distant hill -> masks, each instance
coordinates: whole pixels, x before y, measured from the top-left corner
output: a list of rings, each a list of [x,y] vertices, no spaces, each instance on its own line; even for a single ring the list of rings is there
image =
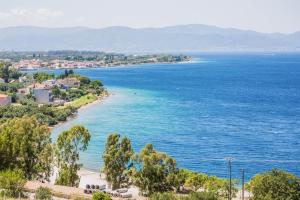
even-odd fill
[[[134,52],[138,53],[169,52],[185,52],[208,51],[300,51],[300,32],[289,34],[274,33],[269,34],[252,31],[203,25],[181,25],[159,28],[148,28],[136,29],[125,27],[110,27],[101,29],[97,29],[82,27],[60,28],[46,28],[26,26],[16,27],[0,28],[0,50],[14,50],[16,51],[25,50],[94,50],[110,52]]]

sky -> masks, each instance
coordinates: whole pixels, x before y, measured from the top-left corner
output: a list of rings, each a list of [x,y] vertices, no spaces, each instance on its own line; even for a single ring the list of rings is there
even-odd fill
[[[235,28],[251,30],[268,33],[273,32],[290,33],[300,31],[300,0],[0,0],[0,27],[27,25],[46,27],[62,27],[83,26],[95,28],[100,28],[112,26],[126,26],[134,28],[151,27],[159,27],[188,24],[200,24],[213,25],[226,28]]]

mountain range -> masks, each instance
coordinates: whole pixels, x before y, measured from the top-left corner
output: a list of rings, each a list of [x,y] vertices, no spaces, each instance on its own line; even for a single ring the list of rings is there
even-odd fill
[[[25,26],[0,28],[0,50],[28,51],[39,50],[93,50],[109,52],[138,53],[144,53],[185,52],[210,52],[223,51],[227,52],[262,51],[300,51],[300,32],[288,34],[278,33],[262,33],[249,30],[244,30],[232,28],[223,28],[212,26],[196,24],[190,25],[182,25],[157,28],[138,28],[140,29],[118,26],[98,29],[83,27],[49,28]]]

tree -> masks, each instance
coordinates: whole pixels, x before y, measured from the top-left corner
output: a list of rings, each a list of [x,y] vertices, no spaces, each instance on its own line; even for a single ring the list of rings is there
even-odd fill
[[[0,78],[3,78],[6,84],[7,82],[8,84],[9,78],[9,68],[11,64],[7,62],[0,62]]]
[[[52,93],[54,97],[58,98],[60,96],[61,92],[57,85],[56,84],[53,88],[52,86],[51,93]]]
[[[208,176],[204,174],[198,173],[191,173],[188,177],[186,181],[185,185],[192,188],[195,192],[196,191],[201,188],[203,188],[204,185],[208,178]]]
[[[177,174],[177,178],[178,186],[184,186],[188,178],[191,174],[192,172],[186,169],[179,169]]]
[[[300,199],[300,179],[294,175],[277,169],[272,170],[268,171],[261,174],[258,174],[251,178],[248,185],[252,191],[255,200],[293,200]]]
[[[93,192],[92,200],[112,200],[110,196],[102,192],[95,192],[94,194]]]
[[[49,74],[45,72],[38,72],[33,74],[33,78],[37,81],[41,83],[41,82],[51,79],[52,79],[56,76],[53,74]]]
[[[123,184],[129,183],[128,182],[128,177],[126,174],[126,170],[130,168],[129,162],[133,153],[130,140],[129,139],[125,137],[121,139],[119,134],[110,134],[107,139],[105,150],[103,154],[104,167],[103,171],[105,172],[107,177],[107,181],[112,184],[112,188],[114,189],[118,188]]]
[[[177,175],[178,170],[176,166],[176,161],[165,153],[155,151],[151,144],[147,144],[136,157],[137,164],[138,166],[136,171],[134,175],[135,182],[137,186],[139,186],[144,195],[150,195],[156,192],[165,192],[170,191],[177,186],[176,173]]]
[[[56,156],[58,160],[59,174],[58,178],[56,179],[55,183],[59,185],[73,186],[78,186],[79,182],[79,178],[77,173],[81,166],[81,164],[78,164],[79,156],[79,151],[84,151],[86,150],[91,137],[89,131],[82,126],[76,126],[73,127],[69,130],[62,132],[59,136],[57,140],[56,147]]]
[[[89,85],[90,85],[90,88],[97,89],[98,89],[98,88],[103,86],[102,82],[98,80],[93,80],[95,81],[91,81]]]
[[[22,191],[26,181],[24,178],[24,173],[20,170],[13,170],[7,169],[9,170],[0,171],[0,188],[4,190],[4,194],[7,196],[11,197],[15,197],[19,196]]]
[[[47,180],[50,176],[51,171],[52,155],[52,149],[49,129],[47,126],[41,125],[38,122],[35,118],[25,116],[21,118],[16,118],[9,120],[0,126],[0,170],[10,168],[17,168],[23,171],[26,178],[30,180],[32,179]]]
[[[40,187],[36,190],[35,195],[35,199],[38,200],[52,200],[52,194],[50,189],[46,187]]]

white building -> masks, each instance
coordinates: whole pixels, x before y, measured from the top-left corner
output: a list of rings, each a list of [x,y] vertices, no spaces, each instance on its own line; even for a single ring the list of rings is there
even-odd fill
[[[33,94],[35,98],[35,100],[37,103],[44,104],[49,103],[50,101],[51,94],[49,89],[45,88],[41,88],[37,87],[39,88],[33,88]]]

